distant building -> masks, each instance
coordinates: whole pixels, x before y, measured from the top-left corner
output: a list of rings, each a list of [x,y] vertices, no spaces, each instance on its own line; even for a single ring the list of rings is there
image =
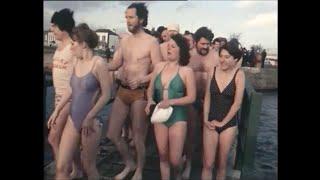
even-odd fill
[[[268,49],[266,49],[267,54],[265,64],[269,64],[276,67],[278,66],[278,60],[277,49],[275,48],[270,49],[272,48]]]
[[[52,31],[44,31],[44,46],[55,47],[57,46],[56,40],[54,36]]]
[[[99,38],[99,40],[98,45],[96,49],[102,50],[106,50],[107,47],[111,48],[113,45],[114,47],[117,42],[116,42],[118,39],[118,35],[114,32],[108,29],[99,29],[95,31],[97,34]],[[57,42],[54,36],[52,31],[48,30],[47,30],[45,31],[44,32],[44,46],[55,47],[57,46]]]
[[[117,42],[114,42],[114,39],[117,39],[118,35],[114,32],[108,29],[99,29],[95,31],[97,34],[99,38],[99,40],[98,45],[96,49],[100,49],[104,50],[108,47],[110,48]]]
[[[266,51],[267,54],[273,55],[277,56],[277,48],[267,48]]]

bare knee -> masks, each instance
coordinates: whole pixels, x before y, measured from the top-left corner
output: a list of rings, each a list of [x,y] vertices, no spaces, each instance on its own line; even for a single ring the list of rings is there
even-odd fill
[[[221,171],[225,170],[227,166],[227,159],[223,160],[220,160],[218,164],[218,170]]]
[[[66,163],[58,163],[56,168],[57,174],[61,174],[66,175],[70,174],[72,170],[72,166]]]
[[[174,168],[178,168],[179,167],[181,162],[181,158],[179,157],[171,157],[170,159],[170,163],[173,167]]]
[[[85,159],[82,161],[84,170],[88,173],[89,172],[90,172],[95,169],[95,165],[96,167],[95,161],[86,159]]]
[[[159,158],[160,162],[168,162],[169,161],[168,152],[159,152]]]
[[[107,133],[107,138],[110,139],[115,145],[118,141],[119,143],[120,137],[121,136],[117,136],[119,135],[113,132],[109,131]]]
[[[57,131],[49,133],[48,140],[49,144],[54,147],[58,147],[59,143],[60,137]]]
[[[142,135],[138,135],[137,132],[133,137],[134,142],[137,147],[144,148],[145,147],[145,143],[144,138]]]
[[[213,164],[215,163],[204,159],[203,162],[203,169],[210,171],[213,169]]]

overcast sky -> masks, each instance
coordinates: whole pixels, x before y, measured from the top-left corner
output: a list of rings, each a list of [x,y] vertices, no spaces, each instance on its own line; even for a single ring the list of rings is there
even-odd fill
[[[149,19],[147,28],[157,27],[161,25],[165,26],[170,23],[178,23],[180,26],[180,33],[184,33],[185,29],[194,32],[201,26],[206,26],[212,30],[215,37],[221,36],[229,38],[230,34],[237,33],[241,33],[240,41],[244,46],[248,47],[253,44],[260,44],[265,48],[277,48],[278,39],[277,38],[278,20],[277,16],[278,2],[275,0],[261,1],[225,1],[152,1],[146,2],[149,12]],[[126,26],[124,13],[126,9],[133,1],[92,1],[44,1],[44,30],[48,29],[50,25],[50,19],[54,12],[68,7],[74,11],[74,18],[77,24],[83,22],[87,23],[91,28],[95,29],[99,28],[114,29],[118,32],[126,30]]]

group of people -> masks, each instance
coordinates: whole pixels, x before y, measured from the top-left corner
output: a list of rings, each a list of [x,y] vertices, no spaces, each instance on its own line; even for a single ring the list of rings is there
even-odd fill
[[[243,60],[242,65],[243,66],[251,67],[264,68],[266,58],[267,54],[265,49],[264,48],[261,52],[253,47],[250,48],[252,49],[248,51],[248,50],[244,48]]]
[[[100,178],[96,166],[96,157],[103,123],[108,123],[106,135],[102,135],[110,139],[120,153],[125,165],[124,169],[113,178],[118,179],[124,179],[130,172],[134,172],[132,179],[142,179],[142,174],[145,162],[146,148],[145,142],[150,124],[151,107],[158,104],[159,108],[173,107],[173,111],[170,117],[166,122],[153,124],[153,128],[160,162],[161,179],[170,179],[171,169],[176,179],[189,178],[191,169],[191,161],[195,142],[194,137],[197,123],[201,125],[203,156],[203,163],[201,179],[212,179],[212,171],[217,158],[217,179],[226,179],[227,160],[228,154],[237,132],[238,120],[235,116],[240,108],[243,96],[245,79],[244,72],[240,69],[243,52],[242,47],[236,38],[222,43],[211,45],[214,34],[206,27],[200,27],[194,34],[190,33],[180,34],[178,25],[163,27],[160,40],[149,34],[145,29],[148,23],[148,11],[144,3],[133,3],[124,11],[128,30],[131,34],[123,37],[115,51],[112,61],[107,63],[100,57],[95,55],[93,50],[98,45],[98,36],[85,22],[75,26],[72,10],[64,9],[53,14],[51,21],[51,29],[59,42],[58,47],[53,57],[53,79],[55,91],[55,108],[48,121],[49,135],[49,142],[52,147],[56,165],[56,179],[70,179],[86,175],[90,180]],[[109,74],[113,71],[118,71],[117,79],[119,84],[108,122],[98,116],[99,112],[110,99],[113,79]],[[132,132],[132,140],[136,158],[132,156],[127,142],[122,137],[123,128],[127,121],[130,121],[129,125]],[[186,160],[182,160],[185,154]]]

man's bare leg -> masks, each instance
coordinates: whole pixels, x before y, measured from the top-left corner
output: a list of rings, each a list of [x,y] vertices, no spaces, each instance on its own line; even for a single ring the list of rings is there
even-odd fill
[[[194,141],[194,140],[196,121],[198,121],[197,115],[197,111],[191,104],[188,108],[188,113],[189,117],[187,125],[187,138],[185,144],[185,149],[186,161],[185,168],[182,174],[182,179],[189,179],[191,171],[192,159],[193,150],[194,146],[193,146],[195,142]]]
[[[134,102],[133,102],[131,106],[131,114],[132,126],[133,138],[137,154],[137,168],[135,173],[132,179],[137,180],[141,180],[142,178],[143,166],[144,168],[146,150],[145,145],[145,141],[147,133],[148,128],[148,124],[146,119],[146,115],[144,109],[147,103],[147,101],[143,100],[138,100]]]
[[[135,170],[135,166],[136,166],[133,159],[130,155],[129,152],[128,145],[125,141],[121,136],[122,128],[126,119],[127,115],[129,111],[129,107],[124,103],[123,103],[119,97],[116,97],[111,111],[110,120],[107,133],[107,137],[111,140],[116,147],[117,149],[120,153],[126,166],[125,167],[122,172],[121,172],[114,177],[116,179],[124,179],[127,175],[131,171]]]

